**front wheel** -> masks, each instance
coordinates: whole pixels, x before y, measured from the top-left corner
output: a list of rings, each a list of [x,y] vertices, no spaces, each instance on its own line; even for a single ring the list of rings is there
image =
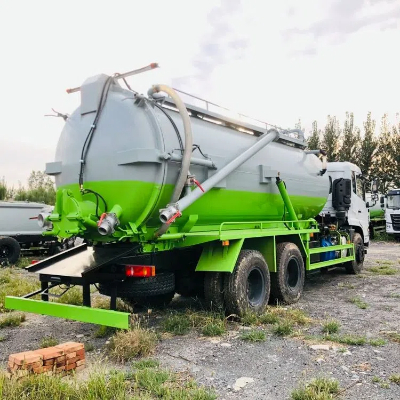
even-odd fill
[[[3,262],[7,263],[12,264],[16,263],[19,258],[21,250],[20,246],[18,242],[18,241],[11,237],[7,237],[3,236],[5,237],[0,237],[0,264],[4,263]]]
[[[261,313],[265,308],[269,300],[270,288],[270,276],[268,266],[264,258],[260,252],[252,250],[241,250],[233,272],[229,275],[225,277],[224,284],[224,296],[226,311],[230,314],[234,314],[242,316],[249,312]]]
[[[349,274],[356,274],[360,273],[363,267],[364,258],[365,254],[364,249],[364,244],[362,236],[358,233],[355,233],[353,237],[354,250],[355,254],[355,260],[344,263],[346,270]]]

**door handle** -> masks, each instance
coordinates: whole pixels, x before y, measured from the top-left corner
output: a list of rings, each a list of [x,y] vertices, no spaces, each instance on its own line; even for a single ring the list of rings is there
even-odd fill
[[[362,213],[362,211],[360,210],[358,210],[358,213]]]

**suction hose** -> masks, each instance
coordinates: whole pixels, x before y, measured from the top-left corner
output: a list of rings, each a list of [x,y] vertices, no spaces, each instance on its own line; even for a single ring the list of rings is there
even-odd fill
[[[190,166],[191,158],[192,157],[193,141],[191,123],[189,115],[185,105],[177,93],[167,85],[157,84],[152,87],[148,92],[148,96],[152,98],[155,93],[162,92],[167,93],[173,100],[181,116],[183,122],[185,139],[184,150],[182,157],[182,162],[180,171],[170,202],[172,204],[178,201],[186,182]],[[159,236],[166,232],[170,224],[164,223],[161,228],[157,231],[156,235]]]

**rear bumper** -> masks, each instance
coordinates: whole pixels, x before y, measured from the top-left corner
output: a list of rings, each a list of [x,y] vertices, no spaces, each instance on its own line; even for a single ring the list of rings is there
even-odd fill
[[[130,323],[130,314],[123,312],[71,305],[38,300],[34,300],[26,298],[22,298],[11,296],[6,296],[5,301],[5,308],[32,313],[45,315],[84,322],[108,326],[123,329],[129,329]]]

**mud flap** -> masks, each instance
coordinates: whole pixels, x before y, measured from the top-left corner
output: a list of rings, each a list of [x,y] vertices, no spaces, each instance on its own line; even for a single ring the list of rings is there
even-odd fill
[[[230,240],[229,245],[223,246],[221,241],[208,242],[204,247],[196,268],[196,272],[232,272],[235,266],[238,257],[243,245],[244,239],[239,239],[235,240]]]

